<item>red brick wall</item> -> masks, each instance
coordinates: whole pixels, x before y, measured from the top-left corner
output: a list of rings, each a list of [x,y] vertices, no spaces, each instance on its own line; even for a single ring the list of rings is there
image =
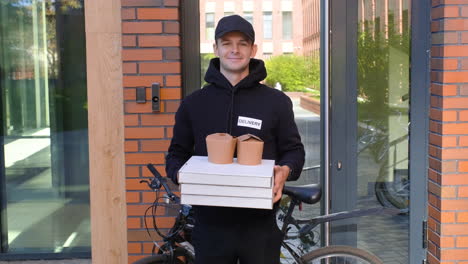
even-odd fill
[[[432,0],[432,16],[431,27],[432,33],[431,86],[429,156],[428,188],[429,192],[428,217],[429,234],[428,255],[428,263],[435,263],[456,264],[468,263],[468,44],[468,0]]]
[[[144,227],[143,217],[145,209],[153,202],[154,195],[145,185],[138,183],[141,179],[152,176],[144,165],[149,162],[156,164],[160,173],[165,177],[164,164],[164,157],[172,136],[172,127],[174,123],[174,115],[180,103],[181,95],[181,78],[179,4],[179,0],[121,0],[122,8],[122,35],[123,85],[125,112],[125,148],[128,222],[128,241],[129,263],[150,254],[152,246]],[[151,109],[151,85],[158,81],[161,85],[161,113],[153,113]],[[143,104],[136,103],[136,87],[146,87],[146,96],[147,102]]]

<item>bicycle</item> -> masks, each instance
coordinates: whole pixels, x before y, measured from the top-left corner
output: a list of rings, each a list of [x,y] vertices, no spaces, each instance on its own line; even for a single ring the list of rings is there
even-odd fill
[[[379,164],[385,157],[388,151],[388,147],[386,143],[388,136],[389,135],[382,130],[383,126],[378,123],[376,124],[372,124],[372,120],[363,120],[358,123],[357,153],[359,155],[365,151],[369,151],[374,161]]]
[[[293,216],[294,209],[302,203],[314,204],[320,201],[321,197],[321,187],[317,184],[312,184],[301,186],[285,186],[282,193],[289,198],[289,205],[283,208],[278,210],[278,217],[282,224],[280,229],[283,234],[282,251],[289,253],[292,259],[281,258],[281,263],[290,263],[303,264],[310,263],[314,264],[323,263],[351,263],[384,264],[381,260],[373,254],[362,249],[346,246],[331,246],[315,249],[309,252],[304,252],[304,248],[293,246],[289,241],[299,239],[308,243],[314,244],[313,233],[313,229],[322,223],[355,217],[385,212],[393,214],[398,214],[391,208],[386,208],[382,207],[366,209],[359,209],[314,217],[310,219],[295,219]],[[158,254],[138,260],[132,264],[158,264],[162,263],[171,264],[192,264],[195,258],[193,247],[190,242],[192,238],[185,233],[192,229],[194,223],[190,216],[190,205],[182,205],[174,225],[170,230],[167,235],[163,236],[163,246],[153,246],[153,254],[155,247],[159,247]],[[166,202],[180,203],[180,199],[168,187],[164,178],[160,175],[152,165],[148,164],[147,166],[154,176],[151,182],[145,181],[151,189],[159,192],[162,186],[167,191]],[[154,204],[147,209],[155,212],[159,205],[157,197]],[[156,231],[159,232],[154,219],[158,216],[153,212],[153,225]],[[292,229],[296,230],[291,233]]]
[[[400,210],[400,214],[407,214],[409,211],[409,202],[410,186],[409,171],[407,167],[408,157],[401,158],[397,154],[397,147],[400,143],[404,143],[408,141],[408,135],[409,124],[402,121],[403,117],[402,111],[392,111],[398,115],[397,121],[406,132],[401,136],[389,142],[389,135],[380,130],[374,126],[369,125],[370,121],[366,120],[363,121],[367,126],[360,128],[358,143],[358,155],[369,149],[375,162],[380,165],[379,173],[374,186],[376,197],[381,205],[387,207],[394,207]]]
[[[194,224],[194,219],[192,214],[190,205],[184,205],[180,204],[180,198],[171,191],[166,182],[166,178],[162,177],[152,164],[148,164],[147,167],[154,176],[151,181],[143,180],[139,183],[146,183],[150,189],[156,192],[156,197],[152,205],[148,207],[145,213],[145,227],[149,236],[153,241],[152,256],[146,257],[135,262],[132,264],[160,264],[164,263],[171,264],[193,264],[195,256],[194,249],[190,242],[191,240],[191,234]],[[157,226],[156,222],[158,207],[162,207],[177,210],[177,214],[174,224],[166,234]],[[163,244],[159,246],[152,236],[147,225],[146,217],[151,210],[152,223],[153,228],[160,237],[163,238]],[[162,186],[167,193],[161,197],[160,193]],[[158,248],[157,255],[154,251]],[[165,201],[160,202],[161,198]]]
[[[364,209],[357,209],[349,211],[345,211],[318,216],[308,219],[297,219],[293,216],[293,212],[296,207],[301,208],[302,203],[313,205],[319,202],[321,198],[321,187],[317,184],[311,184],[300,186],[285,186],[282,193],[288,197],[285,199],[283,198],[277,213],[277,217],[281,226],[280,230],[284,235],[282,243],[282,258],[281,263],[292,263],[296,264],[317,263],[363,263],[374,264],[383,263],[377,256],[365,250],[349,246],[341,245],[335,245],[317,248],[311,248],[318,245],[315,232],[313,230],[321,224],[334,221],[375,214],[387,213],[388,214],[397,215],[400,211],[394,208],[380,207]],[[283,256],[285,252],[289,253],[290,258]],[[290,241],[299,241],[299,245]],[[329,262],[320,262],[324,260]]]
[[[392,206],[400,210],[401,214],[409,213],[410,191],[410,181],[408,165],[408,157],[399,158],[397,154],[396,147],[399,143],[404,142],[408,140],[408,135],[404,135],[396,139],[389,143],[389,148],[393,148],[393,155],[390,164],[384,163],[381,166],[379,170],[379,174],[374,187],[377,199],[384,206]]]

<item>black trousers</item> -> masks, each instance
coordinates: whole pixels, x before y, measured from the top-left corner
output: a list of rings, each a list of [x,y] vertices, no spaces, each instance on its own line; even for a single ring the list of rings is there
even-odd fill
[[[198,225],[196,224],[192,234],[193,243],[195,248],[195,264],[237,264],[239,259],[239,264],[279,264],[280,252],[280,247],[282,239],[281,233],[277,225],[273,214],[265,219],[252,219],[252,221],[243,223],[217,224],[212,224],[208,225],[204,224]]]

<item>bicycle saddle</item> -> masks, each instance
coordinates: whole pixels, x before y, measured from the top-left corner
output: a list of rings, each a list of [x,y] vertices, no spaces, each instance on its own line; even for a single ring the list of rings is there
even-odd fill
[[[314,204],[321,200],[321,188],[319,184],[308,184],[310,185],[294,186],[284,186],[283,191],[283,193],[292,197],[292,198],[308,204]]]

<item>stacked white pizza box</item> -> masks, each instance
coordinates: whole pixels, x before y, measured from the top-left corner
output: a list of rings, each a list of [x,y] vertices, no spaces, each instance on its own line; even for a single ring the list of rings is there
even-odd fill
[[[274,160],[262,160],[261,164],[257,165],[244,165],[238,164],[236,159],[231,164],[217,164],[209,162],[207,156],[192,156],[179,171],[179,180],[181,191],[181,200],[183,204],[212,206],[271,209],[273,205],[274,165]]]

